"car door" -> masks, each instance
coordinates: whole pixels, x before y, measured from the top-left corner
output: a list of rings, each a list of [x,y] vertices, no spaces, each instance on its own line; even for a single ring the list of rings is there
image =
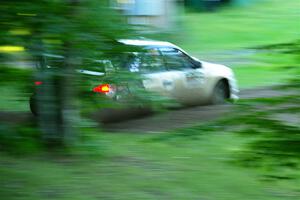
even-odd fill
[[[147,48],[145,52],[143,54],[140,68],[140,72],[142,73],[144,77],[143,84],[146,90],[161,94],[161,95],[169,97],[174,98],[174,94],[176,90],[177,86],[175,80],[177,76],[177,79],[179,75],[173,71],[168,71],[165,65],[164,59],[163,58],[160,52],[157,48],[151,47],[152,48]]]
[[[204,90],[203,90],[205,83],[205,74],[203,69],[198,61],[196,61],[178,49],[170,47],[161,47],[159,49],[163,56],[165,64],[168,70],[173,76],[173,80],[177,88],[174,88],[173,95],[179,101],[183,103],[192,103],[199,100]]]

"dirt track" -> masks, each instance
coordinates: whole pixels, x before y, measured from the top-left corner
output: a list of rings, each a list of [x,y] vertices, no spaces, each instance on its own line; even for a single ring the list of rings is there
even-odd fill
[[[234,105],[227,104],[229,105],[223,105],[201,106],[185,108],[180,109],[176,110],[171,110],[167,112],[160,114],[156,114],[149,116],[145,116],[141,118],[128,120],[120,122],[107,124],[103,124],[104,129],[110,132],[124,132],[151,133],[160,132],[173,129],[185,127],[201,122],[205,122],[216,119],[225,115],[230,115],[230,112],[234,110]],[[261,89],[249,89],[241,91],[239,95],[241,99],[262,98],[275,97],[287,95],[291,94],[295,91],[286,91],[276,90],[272,88],[263,88]]]
[[[175,110],[171,110],[160,114],[154,114],[146,116],[141,117],[137,119],[132,119],[135,115],[131,115],[128,120],[128,117],[124,116],[124,121],[113,123],[106,123],[102,124],[102,128],[107,131],[112,132],[128,132],[149,133],[160,132],[174,129],[188,126],[195,123],[204,122],[216,119],[230,113],[233,109],[235,105],[219,105],[215,106],[201,106],[185,108]],[[265,88],[261,89],[252,89],[244,90],[240,92],[240,99],[260,98],[265,97],[265,98],[272,97],[281,96],[291,94],[295,91],[288,91],[276,90],[272,88]],[[34,119],[31,113],[25,112],[0,112],[0,122],[8,123],[12,123],[14,124],[29,121]],[[100,120],[96,115],[92,118],[100,122]]]

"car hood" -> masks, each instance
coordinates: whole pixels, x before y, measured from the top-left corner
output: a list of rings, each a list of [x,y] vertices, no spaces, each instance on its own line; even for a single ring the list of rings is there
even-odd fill
[[[206,71],[210,73],[210,74],[221,75],[227,77],[228,77],[228,78],[233,76],[233,71],[228,67],[224,65],[213,63],[205,61],[200,61],[202,64],[202,66],[205,70]]]

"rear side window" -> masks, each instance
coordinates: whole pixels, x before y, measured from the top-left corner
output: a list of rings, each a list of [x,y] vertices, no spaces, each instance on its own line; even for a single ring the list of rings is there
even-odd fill
[[[82,68],[86,70],[94,71],[99,72],[105,72],[106,69],[110,64],[111,66],[111,62],[108,60],[99,60],[87,59],[83,59],[82,62]]]
[[[156,72],[165,71],[164,63],[163,58],[159,51],[156,49],[148,49],[144,52],[137,52],[133,53],[127,58],[128,62],[127,68],[132,72],[148,73],[152,73]]]
[[[128,56],[128,66],[127,66],[130,72],[139,72],[141,71],[142,55],[139,53],[133,53]]]
[[[166,67],[170,70],[177,70],[190,69],[195,67],[195,66],[191,58],[179,50],[174,48],[164,47],[163,47],[159,49],[162,53],[166,64]]]
[[[142,72],[147,73],[156,72],[165,71],[164,63],[163,58],[161,54],[158,50],[153,48],[154,49],[149,49],[145,52],[143,52],[142,67],[141,66]]]

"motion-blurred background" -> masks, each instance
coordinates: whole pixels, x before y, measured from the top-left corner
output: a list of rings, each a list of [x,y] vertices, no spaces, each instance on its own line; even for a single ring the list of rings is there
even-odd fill
[[[0,0],[0,76],[0,199],[189,199],[228,200],[278,199],[293,200],[300,199],[300,93],[299,89],[300,79],[300,0],[294,0],[90,0]],[[108,55],[129,51],[117,43],[118,39],[152,39],[172,42],[199,59],[224,64],[232,68],[236,75],[241,92],[241,99],[233,105],[196,107],[167,110],[161,106],[163,99],[154,95],[140,92],[139,97],[146,103],[155,108],[156,114],[145,118],[105,124],[98,120],[96,111],[116,106],[93,94],[89,85],[99,80],[78,75],[75,69],[93,69],[96,60],[101,60],[100,69]],[[118,83],[140,79],[134,75],[123,72],[107,74],[104,81]],[[35,91],[40,86],[38,109],[42,111],[35,117],[30,111],[30,98]],[[132,116],[123,113],[124,120]]]

